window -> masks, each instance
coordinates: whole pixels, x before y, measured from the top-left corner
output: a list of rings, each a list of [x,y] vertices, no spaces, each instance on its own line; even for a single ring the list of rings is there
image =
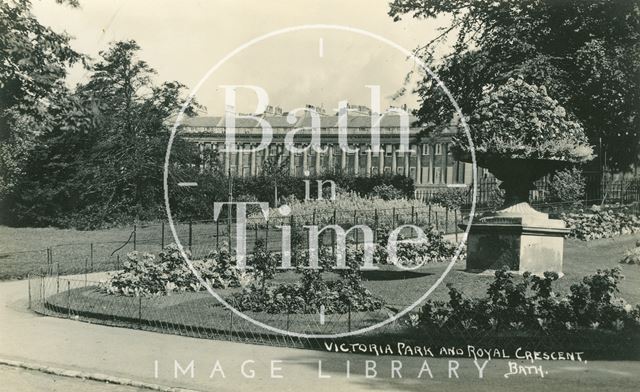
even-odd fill
[[[416,156],[416,152],[418,148],[416,145],[412,145],[411,147],[410,145],[410,155],[412,156]]]
[[[440,167],[436,167],[435,169],[434,167],[434,176],[433,183],[438,184],[442,183],[441,169]]]
[[[436,144],[435,145],[435,155],[442,155],[442,144],[438,143]]]
[[[424,144],[423,146],[422,144],[422,155],[427,156],[429,155],[430,146],[428,144]]]
[[[417,180],[416,175],[416,168],[414,167],[410,167],[410,178],[415,179],[413,180]]]
[[[385,149],[386,156],[392,156],[393,150],[393,146],[391,145],[387,145],[386,144]]]
[[[391,167],[385,166],[384,169],[384,174],[390,174],[391,172]]]

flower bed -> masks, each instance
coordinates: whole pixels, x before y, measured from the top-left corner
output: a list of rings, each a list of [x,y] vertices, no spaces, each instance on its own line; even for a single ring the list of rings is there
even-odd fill
[[[415,315],[408,319],[408,323],[418,329],[430,330],[463,331],[507,330],[528,332],[541,331],[569,331],[579,329],[602,329],[615,331],[632,330],[637,332],[640,328],[640,305],[632,306],[617,296],[619,283],[622,278],[620,270],[616,268],[609,270],[598,270],[596,274],[584,277],[581,283],[572,284],[569,296],[553,292],[552,283],[559,278],[556,273],[546,272],[542,278],[525,273],[520,282],[514,282],[512,274],[505,270],[496,271],[494,281],[487,290],[487,296],[483,298],[467,298],[456,288],[449,286],[449,301],[428,301],[423,307],[419,316]]]
[[[297,250],[294,262],[297,266],[297,271],[301,276],[300,282],[290,283],[274,283],[264,280],[258,280],[244,288],[242,292],[236,294],[229,299],[241,311],[294,314],[299,313],[318,313],[322,307],[326,314],[374,311],[382,308],[383,302],[362,285],[362,272],[359,268],[363,258],[363,250],[359,249],[354,246],[349,246],[346,251],[346,268],[342,269],[335,268],[334,259],[328,249],[323,249],[319,255],[319,264],[323,270],[306,268],[305,265],[308,259],[308,251]],[[325,280],[323,271],[330,271],[337,279]]]
[[[204,290],[203,286],[184,261],[176,244],[170,244],[157,257],[149,253],[131,252],[127,254],[127,259],[123,264],[123,271],[119,272],[108,281],[102,285],[103,290],[110,294],[135,295],[165,295],[172,292],[197,291]],[[248,278],[234,267],[235,263],[227,247],[223,246],[218,250],[212,251],[206,258],[199,260],[192,260],[193,267],[200,272],[202,279],[214,288],[238,287]]]
[[[287,223],[292,215],[297,224],[314,222],[319,226],[333,224],[334,214],[337,224],[354,223],[354,212],[358,212],[355,217],[359,224],[368,224],[372,226],[376,217],[379,225],[389,225],[413,222],[419,225],[426,224],[430,219],[427,213],[429,209],[422,201],[414,199],[394,199],[388,200],[378,197],[365,197],[352,193],[336,194],[335,200],[326,199],[300,200],[291,197],[285,202],[290,208],[290,214],[283,216],[278,208],[271,208],[269,212],[269,219],[277,222],[285,220]],[[248,221],[252,224],[264,225],[264,219],[261,213],[257,212],[248,215]],[[432,207],[432,213],[438,211],[444,216],[444,208]],[[411,216],[412,211],[416,214]]]
[[[403,241],[403,236],[399,236],[396,246],[396,254],[397,258],[396,263],[402,267],[409,268],[429,263],[448,262],[454,256],[458,245],[444,239],[442,232],[438,231],[431,227],[424,229],[426,237],[425,242],[419,242]],[[383,229],[379,231],[378,242],[374,254],[374,261],[379,264],[390,264],[392,263],[388,256],[388,252],[387,243],[389,232]],[[464,254],[460,254],[460,259],[464,259]]]
[[[609,209],[602,209],[594,205],[589,212],[585,212],[562,214],[562,218],[571,230],[569,237],[575,238],[587,241],[596,239],[607,238],[628,234],[640,233],[640,217],[631,213],[625,208],[615,210]]]

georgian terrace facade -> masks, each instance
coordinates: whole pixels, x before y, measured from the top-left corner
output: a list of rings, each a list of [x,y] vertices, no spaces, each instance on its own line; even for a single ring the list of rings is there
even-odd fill
[[[362,114],[350,113],[347,120],[347,141],[351,149],[358,148],[358,153],[347,152],[340,148],[338,134],[338,116],[320,115],[321,147],[327,147],[327,152],[319,153],[311,148],[301,153],[293,153],[285,148],[285,135],[297,128],[310,127],[311,122],[310,116],[301,116],[296,123],[290,125],[285,114],[268,114],[261,116],[272,126],[273,136],[268,148],[255,152],[223,152],[225,141],[224,116],[205,116],[184,118],[180,127],[180,135],[190,141],[198,144],[203,164],[201,169],[206,172],[214,164],[224,166],[225,173],[243,177],[260,175],[264,163],[271,158],[281,162],[288,157],[290,174],[303,177],[306,171],[311,175],[336,172],[358,176],[368,176],[380,174],[397,174],[412,177],[417,190],[472,183],[471,164],[456,161],[451,154],[451,133],[446,131],[419,141],[417,135],[421,129],[412,127],[409,131],[410,152],[399,152],[400,140],[400,116],[390,114],[383,116],[380,122],[380,152],[370,152],[371,138],[371,116],[366,113]],[[262,139],[262,128],[255,119],[237,118],[236,123],[235,143],[245,149],[258,147]],[[310,128],[295,132],[294,145],[299,148],[307,147],[311,141]]]

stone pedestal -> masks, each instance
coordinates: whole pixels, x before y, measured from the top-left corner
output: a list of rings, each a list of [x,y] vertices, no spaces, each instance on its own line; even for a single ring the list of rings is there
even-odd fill
[[[508,208],[475,220],[470,229],[467,244],[467,271],[480,272],[499,269],[506,264],[512,271],[522,273],[527,271],[536,274],[541,274],[546,271],[553,271],[562,275],[564,237],[569,231],[562,220],[550,219],[547,214],[536,211],[528,203],[522,202]]]

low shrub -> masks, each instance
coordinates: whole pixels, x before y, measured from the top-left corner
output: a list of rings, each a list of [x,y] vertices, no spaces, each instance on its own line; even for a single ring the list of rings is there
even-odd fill
[[[561,217],[566,223],[568,227],[571,231],[569,237],[588,241],[589,240],[614,237],[620,235],[636,233],[640,233],[640,217],[632,213],[625,208],[621,208],[614,210],[593,206],[589,212],[569,213],[562,214]]]
[[[586,181],[581,170],[575,167],[571,167],[555,172],[551,177],[550,181],[547,183],[545,199],[546,202],[561,202],[565,203],[570,202],[576,202],[581,201],[584,197],[586,185]]]
[[[181,255],[177,245],[171,244],[156,256],[146,252],[131,252],[127,254],[127,259],[123,264],[123,271],[119,272],[101,286],[108,293],[130,296],[149,295],[166,295],[173,292],[198,291],[206,289],[189,268]],[[192,265],[201,275],[202,279],[214,288],[237,287],[248,281],[248,277],[235,268],[234,257],[230,255],[228,247],[224,243],[219,250],[212,251],[206,258],[198,260],[192,260]]]
[[[459,188],[446,188],[437,192],[430,196],[429,202],[454,210],[458,210],[470,203],[469,202],[469,196],[470,190],[464,186]]]
[[[492,330],[531,331],[550,330],[563,331],[579,329],[605,329],[618,331],[623,329],[640,327],[640,305],[634,307],[617,297],[618,291],[617,287],[622,277],[619,269],[598,270],[596,274],[584,277],[582,282],[571,286],[569,296],[554,292],[552,283],[559,278],[555,272],[545,272],[543,278],[525,273],[519,282],[514,281],[512,274],[504,269],[495,272],[495,279],[487,290],[487,296],[483,298],[467,298],[457,289],[449,285],[449,301],[428,301],[423,307],[418,319],[413,319],[411,325],[432,331],[476,331]]]
[[[371,193],[371,196],[385,200],[401,199],[405,196],[402,191],[389,184],[382,184],[374,187]]]
[[[298,264],[297,271],[301,276],[300,282],[289,283],[269,284],[264,285],[253,283],[247,286],[239,293],[235,293],[229,300],[236,308],[242,311],[247,311],[273,313],[317,313],[323,305],[326,314],[379,310],[383,303],[362,285],[362,273],[359,268],[364,252],[353,246],[348,246],[346,255],[347,269],[339,269],[332,267],[333,258],[327,248],[319,253],[319,264],[324,270],[305,268],[301,262],[309,256],[301,249],[294,258]],[[337,279],[325,280],[323,275],[330,271]]]
[[[335,211],[337,224],[349,222],[354,222],[354,210],[358,213],[357,217],[359,223],[367,222],[373,229],[374,221],[377,217],[378,226],[395,224],[397,226],[404,223],[425,224],[429,221],[428,208],[422,201],[414,199],[399,199],[385,200],[381,198],[360,196],[353,193],[338,193],[335,200],[324,199],[302,200],[291,197],[286,200],[286,204],[291,208],[291,213],[283,217],[278,208],[271,208],[269,212],[270,220],[280,221],[284,220],[289,221],[293,215],[296,223],[311,222],[315,217],[315,224],[321,227],[332,223]],[[248,216],[248,222],[265,223],[262,214],[256,213]],[[432,210],[433,214],[441,210],[435,206]],[[415,213],[412,219],[412,212]]]
[[[405,236],[399,234],[396,249],[397,263],[403,267],[412,268],[426,263],[443,262],[449,261],[454,255],[457,248],[457,244],[446,240],[441,232],[432,227],[423,228],[426,238],[425,242],[413,242]],[[388,250],[387,248],[389,231],[378,231],[378,242],[374,254],[374,262],[381,264],[391,264],[392,262],[388,256]]]
[[[640,246],[637,246],[637,247],[630,249],[626,251],[621,263],[626,264],[631,264],[640,265]]]

